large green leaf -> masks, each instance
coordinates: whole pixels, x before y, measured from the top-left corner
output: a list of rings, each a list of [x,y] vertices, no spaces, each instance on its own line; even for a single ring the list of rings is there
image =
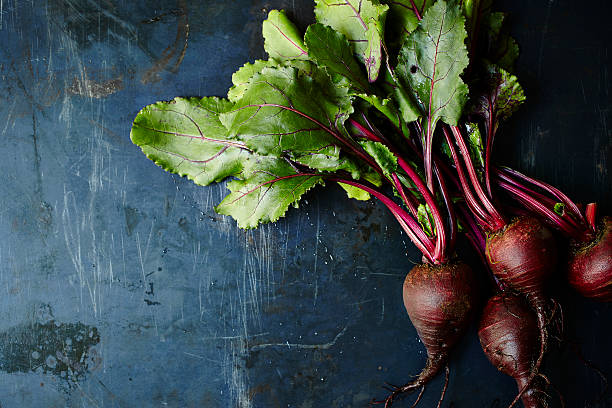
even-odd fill
[[[304,59],[308,59],[308,54],[300,33],[296,26],[290,21],[283,10],[271,10],[267,19],[263,22],[262,31],[264,39],[264,48],[271,58],[281,60]]]
[[[369,88],[368,82],[362,71],[361,67],[354,58],[352,48],[344,34],[336,31],[332,28],[319,23],[316,23],[309,26],[305,35],[305,42],[308,48],[310,58],[320,66],[325,67],[330,73],[334,73],[342,76],[348,79],[352,88],[359,93],[366,93]]]
[[[382,38],[384,31],[384,24],[388,6],[380,4],[378,0],[316,0],[315,13],[317,21],[333,28],[346,36],[353,45],[354,51],[365,65],[369,81],[374,82],[378,77],[382,59]]]
[[[241,179],[230,181],[227,185],[231,192],[215,209],[220,214],[232,216],[241,228],[256,228],[260,223],[273,222],[283,216],[291,205],[297,207],[301,196],[315,185],[323,183],[323,177],[315,173],[301,173],[297,171],[286,161],[282,159],[270,157],[252,156],[245,164]]]
[[[188,178],[201,185],[206,185],[240,173],[245,159],[250,155],[243,142],[229,138],[227,130],[219,120],[219,114],[230,110],[233,105],[226,100],[211,97],[207,98],[177,98],[170,102],[159,102],[147,106],[140,111],[134,121],[131,132],[131,140],[142,149],[146,156],[165,170]]]
[[[308,75],[301,75],[297,69],[289,67],[265,68],[254,75],[248,87],[232,111],[220,115],[220,119],[231,135],[246,143],[248,147],[259,154],[285,157],[316,168],[328,170],[345,165],[345,159],[340,157],[339,138],[343,137],[338,129],[352,111],[349,98],[341,103],[322,91],[321,85]],[[326,86],[334,87],[330,81]]]
[[[427,10],[417,29],[411,33],[400,52],[399,63],[396,72],[399,77],[416,96],[420,110],[427,119],[425,131],[429,134],[434,131],[437,120],[441,119],[448,124],[456,125],[461,115],[463,107],[467,99],[468,89],[460,76],[468,64],[468,56],[465,44],[466,32],[464,26],[464,18],[459,7],[440,0]]]
[[[350,110],[350,98],[347,96],[350,88],[350,82],[344,77],[339,75],[331,76],[323,69],[319,68],[316,64],[309,60],[301,60],[297,59],[280,61],[282,60],[257,60],[253,63],[247,63],[232,75],[232,81],[234,85],[228,90],[228,99],[233,102],[237,102],[241,98],[248,87],[254,75],[261,72],[265,67],[289,67],[297,69],[300,76],[307,76],[320,85],[321,91],[327,95],[329,99],[336,102],[343,109]]]

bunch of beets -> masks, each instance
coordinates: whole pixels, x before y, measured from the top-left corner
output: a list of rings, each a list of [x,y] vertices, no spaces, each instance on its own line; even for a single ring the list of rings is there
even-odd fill
[[[559,326],[560,307],[546,292],[547,281],[554,271],[565,270],[570,285],[585,296],[605,302],[612,301],[612,218],[597,216],[597,204],[578,205],[553,186],[492,162],[493,143],[498,129],[526,99],[513,70],[519,47],[506,31],[504,13],[493,11],[492,0],[315,0],[316,21],[302,34],[283,11],[271,10],[262,27],[268,59],[246,64],[233,74],[228,97],[180,98],[144,107],[135,118],[130,138],[149,158],[164,169],[204,185],[228,179],[229,195],[215,208],[218,213],[235,217],[240,228],[255,228],[261,223],[276,221],[310,189],[328,182],[342,186],[349,198],[361,200],[377,199],[386,206],[423,256],[423,263],[412,268],[404,281],[403,300],[409,316],[427,350],[427,364],[418,377],[404,386],[390,388],[390,395],[380,403],[388,408],[400,394],[420,390],[417,403],[427,383],[446,366],[448,354],[473,318],[479,318],[479,338],[485,354],[498,369],[516,380],[519,392],[511,406],[521,400],[526,408],[548,406],[543,389],[548,383],[540,368],[551,332]],[[455,245],[460,235],[466,237],[480,256],[488,274],[479,275],[455,254]],[[497,292],[481,308],[481,280],[490,280]],[[564,235],[569,248],[559,248],[553,229]],[[559,265],[558,253],[571,253],[567,265]]]

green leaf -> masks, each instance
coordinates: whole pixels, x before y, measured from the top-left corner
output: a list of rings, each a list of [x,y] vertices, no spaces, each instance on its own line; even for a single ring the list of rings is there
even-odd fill
[[[426,234],[431,237],[435,235],[435,227],[433,219],[433,215],[431,214],[431,210],[427,204],[419,204],[417,214],[418,221],[421,226]]]
[[[397,171],[397,159],[395,155],[386,146],[381,143],[368,140],[359,142],[364,149],[376,162],[381,168],[383,172],[387,176]]]
[[[366,66],[369,81],[373,82],[378,78],[382,57],[382,36],[384,32],[384,24],[388,6],[380,4],[378,0],[316,0],[315,11],[316,18],[319,23],[330,26],[340,33],[344,34],[353,45],[354,52]]]
[[[565,214],[565,204],[563,203],[555,203],[553,209],[555,213],[561,216],[564,216]]]
[[[410,123],[418,119],[421,115],[421,110],[416,100],[405,88],[396,77],[387,70],[384,71],[384,81],[382,84],[382,88],[387,92],[389,96],[393,98],[405,123]]]
[[[491,11],[492,4],[492,0],[463,0],[462,2],[463,12],[466,19],[466,31],[470,40],[476,35],[478,35],[479,27],[483,19],[488,19]]]
[[[397,86],[399,87],[394,88],[393,94],[398,105],[403,119],[406,123],[410,123],[416,121],[421,115],[420,109],[418,105],[402,86]]]
[[[467,139],[468,143],[468,147],[473,164],[478,167],[483,168],[485,163],[484,158],[484,150],[481,133],[477,123],[468,122],[465,124],[466,128],[468,137]]]
[[[400,52],[399,63],[396,72],[400,79],[406,83],[416,96],[420,110],[428,119],[427,128],[427,133],[432,132],[439,118],[451,125],[456,125],[462,113],[463,107],[467,99],[468,89],[459,76],[468,65],[468,54],[464,43],[466,36],[464,25],[464,18],[458,6],[447,4],[444,0],[440,0],[427,10],[417,29],[411,33]]]
[[[367,92],[369,88],[369,84],[362,71],[360,66],[355,59],[350,45],[345,35],[336,31],[332,28],[319,23],[316,23],[309,26],[305,35],[305,42],[308,48],[310,58],[320,66],[325,67],[328,71],[342,76],[348,79],[352,88],[359,93],[363,93]]]
[[[383,59],[383,49],[382,45],[383,37],[383,30],[378,21],[374,21],[370,20],[368,23],[368,28],[366,31],[367,46],[364,52],[365,61],[364,61],[368,75],[368,80],[371,82],[375,82],[378,78],[380,69]]]
[[[226,129],[219,120],[219,114],[230,110],[233,105],[226,100],[210,97],[208,98],[177,98],[170,102],[157,102],[142,109],[135,118],[131,132],[131,141],[140,147],[145,155],[165,170],[182,176],[186,176],[197,184],[204,185],[220,181],[227,177],[237,175],[242,171],[243,161],[251,154],[242,142],[230,138]]]
[[[514,66],[519,54],[519,47],[516,41],[509,35],[505,26],[505,22],[506,14],[501,12],[490,13],[484,20],[481,31],[485,33],[485,49],[484,58],[510,72],[514,70]]]
[[[466,28],[468,35],[470,47],[476,40],[477,44],[477,50],[470,50],[472,56],[477,54],[481,58],[496,64],[509,71],[512,71],[516,60],[519,54],[518,44],[508,33],[505,22],[506,14],[501,12],[492,12],[493,0],[462,0],[463,12],[466,18]]]
[[[353,110],[348,97],[341,104],[323,92],[321,86],[310,77],[299,73],[295,68],[287,67],[278,68],[265,68],[259,73],[255,74],[243,96],[232,111],[220,115],[220,119],[231,135],[245,142],[247,146],[258,154],[289,158],[300,163],[317,168],[328,170],[345,164],[345,159],[341,158],[337,138],[342,136],[338,129]],[[334,87],[329,82],[328,87]]]
[[[300,59],[305,60],[309,59],[302,37],[297,28],[288,18],[283,10],[270,10],[268,17],[263,23],[262,32],[264,39],[264,48],[271,58],[282,60]]]
[[[400,123],[397,110],[395,107],[391,98],[384,98],[377,95],[367,94],[357,94],[358,97],[366,101],[390,120],[393,125],[399,128],[401,124]]]
[[[403,42],[410,33],[415,30],[419,22],[419,21],[414,11],[410,0],[383,0],[382,3],[389,5],[389,10],[387,16],[387,22],[386,26],[393,41]],[[435,0],[413,0],[418,9],[419,15],[423,15],[426,10],[433,4]]]
[[[522,88],[518,81],[518,78],[500,67],[497,79],[497,93],[495,98],[496,113],[499,121],[506,120],[525,102],[526,97]]]
[[[482,116],[487,124],[492,122],[493,126],[492,133],[496,132],[500,123],[508,119],[520,106],[526,99],[524,92],[518,81],[517,77],[500,67],[490,64],[486,75],[486,79],[481,86],[481,90],[477,95],[475,104],[473,111]]]
[[[343,183],[337,183],[346,191],[348,198],[353,198],[360,201],[366,201],[370,199],[371,197],[369,193],[359,188]]]
[[[253,63],[246,63],[237,71],[232,76],[233,85],[228,92],[228,98],[231,102],[235,102],[240,99],[248,86],[249,82],[254,75],[259,72],[265,67],[278,65],[275,61],[271,60],[266,61],[262,60],[257,60]]]
[[[283,216],[291,205],[297,207],[299,201],[303,194],[318,184],[323,184],[323,177],[315,173],[298,173],[286,160],[269,157],[253,156],[246,162],[240,180],[230,181],[227,186],[231,192],[215,209],[220,214],[229,215],[236,219],[240,228],[256,228],[260,223],[273,222]]]

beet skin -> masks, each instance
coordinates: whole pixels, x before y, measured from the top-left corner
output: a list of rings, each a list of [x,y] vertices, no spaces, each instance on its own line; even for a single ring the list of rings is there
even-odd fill
[[[513,290],[526,296],[532,306],[537,307],[539,302],[543,301],[544,297],[543,291],[546,281],[557,267],[557,252],[555,239],[551,231],[535,218],[529,217],[517,217],[503,229],[488,235],[486,251],[488,262],[493,273],[502,283]]]
[[[575,249],[568,265],[568,279],[571,286],[584,296],[605,302],[612,302],[612,217],[604,217],[599,226],[598,233],[594,240]]]
[[[490,299],[485,307],[480,321],[478,333],[481,345],[487,357],[498,370],[514,378],[520,391],[528,384],[532,368],[538,357],[540,346],[538,338],[538,322],[534,312],[521,296],[495,296]],[[525,408],[541,408],[546,406],[545,401],[541,400],[542,394],[536,386],[536,382],[532,382],[521,398]]]
[[[487,236],[486,250],[487,260],[492,272],[510,291],[523,295],[535,313],[538,329],[540,350],[534,366],[534,373],[537,373],[542,362],[548,342],[548,325],[552,322],[555,311],[550,309],[549,300],[544,293],[546,281],[550,277],[557,267],[557,256],[556,241],[551,231],[535,218],[523,216],[515,218],[502,229]]]
[[[403,287],[403,299],[408,315],[427,351],[427,364],[417,379],[412,382],[405,391],[422,386],[432,379],[445,365],[449,350],[462,336],[470,322],[474,308],[478,300],[478,286],[472,269],[464,263],[454,263],[441,265],[430,265],[424,264],[415,266],[406,277]]]

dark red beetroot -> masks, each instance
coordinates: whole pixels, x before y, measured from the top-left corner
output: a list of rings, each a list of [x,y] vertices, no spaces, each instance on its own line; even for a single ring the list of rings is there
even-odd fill
[[[530,304],[535,307],[541,307],[545,303],[544,288],[545,282],[557,267],[557,252],[555,239],[551,231],[535,218],[529,217],[517,217],[500,230],[488,235],[486,251],[488,262],[493,273],[503,284],[513,290],[526,296]]]
[[[545,401],[541,399],[543,395],[537,387],[535,382],[530,382],[530,375],[538,357],[540,346],[538,339],[538,325],[536,315],[522,297],[514,296],[495,296],[490,299],[485,307],[480,321],[478,333],[481,345],[487,357],[497,369],[515,379],[519,390],[528,385],[521,398],[525,408],[536,408],[545,407]]]
[[[605,302],[612,302],[612,217],[604,217],[600,224],[596,238],[592,241],[575,248],[572,256],[568,264],[568,279],[571,286],[584,296]]]
[[[515,292],[525,296],[530,306],[535,309],[540,338],[540,351],[533,368],[531,379],[537,375],[546,349],[548,337],[548,323],[552,317],[544,291],[546,281],[556,268],[557,264],[557,252],[555,239],[551,231],[535,218],[523,216],[514,218],[511,222],[501,229],[487,236],[486,250],[487,258],[491,271],[506,287]]]
[[[451,264],[435,265],[423,264],[415,266],[408,274],[403,284],[403,299],[408,315],[427,351],[427,361],[425,367],[417,378],[410,383],[396,389],[392,395],[387,399],[385,406],[389,406],[398,394],[413,391],[423,386],[428,382],[445,366],[449,351],[462,336],[470,322],[474,308],[478,300],[478,284],[471,268],[463,263],[449,263]]]
[[[566,195],[558,189],[544,182],[527,176],[517,171],[506,167],[496,169],[498,185],[523,206],[525,210],[537,216],[572,240],[571,255],[568,264],[568,278],[572,286],[580,293],[586,297],[608,302],[612,301],[612,218],[605,216],[597,226],[597,203],[589,203],[583,208],[579,207]],[[557,207],[561,206],[562,212]]]

